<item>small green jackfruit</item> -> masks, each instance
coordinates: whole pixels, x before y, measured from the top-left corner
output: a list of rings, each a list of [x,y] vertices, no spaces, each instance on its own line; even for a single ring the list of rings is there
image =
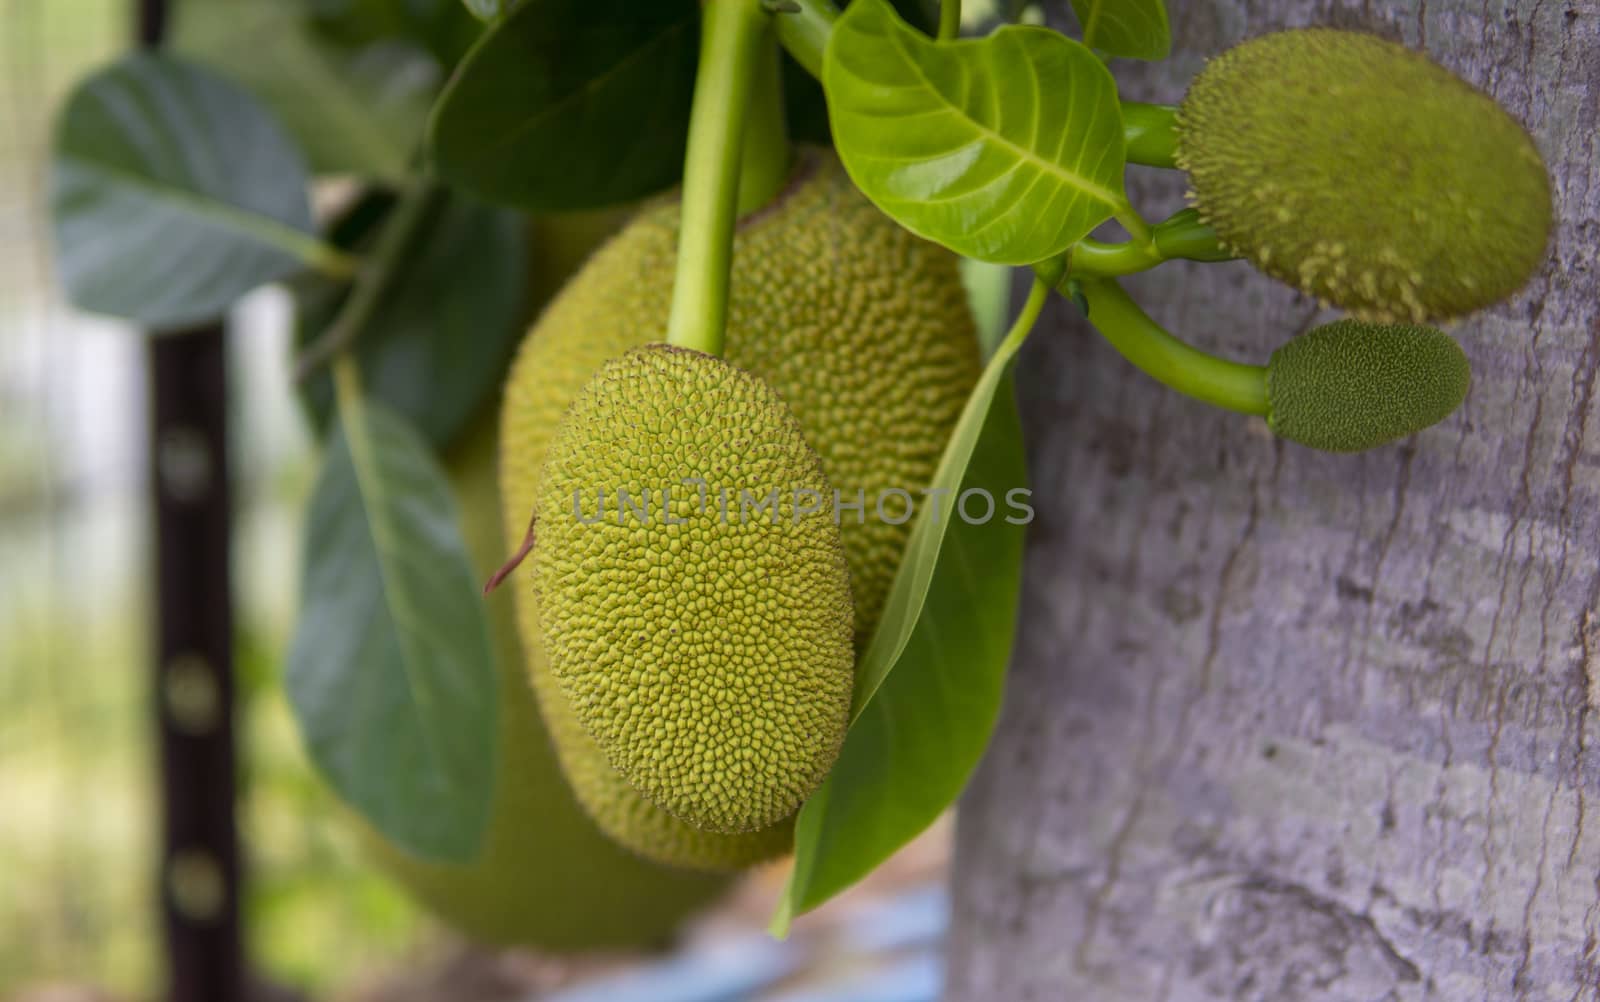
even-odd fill
[[[369,855],[433,913],[467,935],[484,942],[566,951],[652,946],[666,940],[687,916],[717,900],[730,886],[726,877],[692,873],[647,862],[609,839],[574,798],[551,743],[552,734],[560,741],[559,721],[546,728],[527,683],[510,594],[503,591],[488,598],[499,692],[498,762],[490,823],[479,859],[467,864],[445,864],[419,859],[364,825],[360,829]],[[485,574],[504,559],[496,480],[496,426],[479,422],[446,458],[461,510],[462,527],[475,561]]]
[[[725,357],[763,378],[786,399],[844,504],[875,497],[885,487],[916,488],[930,481],[948,437],[981,370],[975,332],[954,254],[899,227],[856,190],[831,152],[803,149],[788,186],[774,203],[740,220],[735,239]],[[605,361],[659,337],[670,312],[680,207],[673,199],[648,208],[596,254],[555,299],[523,342],[507,382],[502,412],[502,511],[507,537],[520,538],[536,501],[540,473],[551,437],[575,394]],[[565,771],[580,802],[608,835],[645,857],[673,865],[717,870],[739,868],[782,855],[791,845],[792,817],[759,832],[734,834],[700,832],[640,796],[611,766],[577,720],[547,666],[533,588],[512,584],[530,677]],[[864,643],[875,627],[911,527],[844,512],[841,527],[855,601],[857,645]]]
[[[1178,164],[1190,174],[1193,203],[1225,243],[1271,276],[1366,319],[1423,321],[1457,316],[1497,302],[1515,292],[1543,262],[1553,212],[1545,163],[1525,129],[1493,100],[1425,56],[1378,37],[1348,31],[1319,28],[1276,32],[1244,42],[1214,58],[1193,80],[1177,114]]]
[[[1407,325],[1381,325],[1346,319],[1323,325],[1293,339],[1274,352],[1268,366],[1269,427],[1279,436],[1318,449],[1339,452],[1361,451],[1407,436],[1444,419],[1463,402],[1470,386],[1470,364],[1457,342],[1435,328]]]
[[[632,350],[603,366],[575,397],[552,441],[542,474],[531,572],[549,665],[577,716],[615,769],[653,802],[694,827],[724,833],[753,832],[787,818],[824,779],[843,741],[854,681],[853,614],[848,567],[831,509],[815,502],[832,494],[819,460],[786,403],[763,380],[710,354],[656,343]]]

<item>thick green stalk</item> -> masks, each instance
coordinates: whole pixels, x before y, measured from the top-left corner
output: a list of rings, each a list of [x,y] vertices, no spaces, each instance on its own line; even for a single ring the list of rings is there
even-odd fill
[[[839,8],[830,0],[792,0],[792,10],[784,10],[773,15],[778,37],[782,45],[810,75],[821,80],[824,51],[835,20],[839,17]]]
[[[772,200],[787,182],[791,165],[791,153],[783,102],[781,52],[774,31],[768,30],[762,41],[747,111],[741,159],[737,212],[741,216],[760,208]]]
[[[951,41],[957,39],[960,34],[962,5],[960,0],[940,0],[940,14],[937,37],[939,41]]]
[[[1176,390],[1213,405],[1241,413],[1264,416],[1268,413],[1267,368],[1220,359],[1178,340],[1148,316],[1112,279],[1082,279],[1079,284],[1088,305],[1088,320],[1125,358],[1149,375]]]
[[[770,21],[760,0],[706,0],[703,9],[701,49],[688,137],[676,279],[666,339],[671,344],[720,356],[724,340],[734,226],[737,215],[743,142],[757,68]],[[747,182],[752,190],[760,185],[752,180]]]
[[[1127,162],[1131,163],[1172,169],[1176,167],[1176,120],[1177,108],[1173,106],[1135,102],[1122,102],[1122,109]]]

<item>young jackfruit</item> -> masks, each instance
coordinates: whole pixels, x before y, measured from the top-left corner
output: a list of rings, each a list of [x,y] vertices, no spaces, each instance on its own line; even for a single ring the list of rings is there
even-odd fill
[[[763,378],[788,401],[845,507],[892,485],[912,489],[928,482],[981,367],[955,256],[897,226],[856,191],[831,153],[803,151],[787,189],[772,205],[741,220],[735,240],[725,357]],[[517,538],[527,527],[550,438],[576,392],[605,361],[659,337],[670,311],[679,215],[676,201],[649,208],[597,253],[551,304],[521,347],[508,381],[502,412],[502,510],[508,537]],[[789,846],[792,818],[763,831],[730,835],[697,831],[642,797],[612,768],[576,719],[547,668],[532,588],[512,586],[530,675],[565,771],[580,801],[606,833],[642,856],[675,865],[712,869],[738,868],[783,854]],[[855,515],[861,508],[844,508],[840,527],[851,575],[858,646],[871,636],[910,528]]]
[[[1423,321],[1460,315],[1501,300],[1519,288],[1542,262],[1551,221],[1551,192],[1544,162],[1527,132],[1491,99],[1418,52],[1367,34],[1320,28],[1272,33],[1243,43],[1211,60],[1193,80],[1177,114],[1178,164],[1190,174],[1194,205],[1229,247],[1282,281],[1367,319]]]
[[[848,566],[830,508],[815,503],[831,490],[788,405],[763,380],[712,355],[658,343],[631,350],[603,366],[575,397],[548,450],[536,506],[538,519],[531,571],[549,666],[578,718],[615,769],[664,810],[697,828],[724,833],[755,832],[787,818],[824,779],[843,741],[853,686],[852,607]]]
[[[569,788],[526,680],[510,594],[499,593],[489,598],[500,707],[498,764],[491,819],[480,858],[468,865],[442,864],[418,859],[364,826],[361,831],[370,856],[438,917],[480,941],[566,951],[654,945],[667,938],[688,915],[712,902],[728,888],[728,879],[654,865],[617,845],[592,822]],[[462,526],[476,563],[487,572],[504,557],[495,474],[496,427],[492,422],[473,428],[447,459],[461,509]]]
[[[1470,364],[1456,341],[1437,329],[1410,325],[1381,325],[1346,319],[1317,327],[1285,344],[1272,354],[1268,367],[1269,425],[1278,436],[1327,451],[1362,451],[1411,434],[1444,419],[1463,402],[1470,386]]]

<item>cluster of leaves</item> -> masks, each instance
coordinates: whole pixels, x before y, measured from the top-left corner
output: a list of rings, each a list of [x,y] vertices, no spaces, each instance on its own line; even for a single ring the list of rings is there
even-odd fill
[[[338,792],[392,840],[426,857],[462,861],[475,855],[490,811],[496,711],[487,627],[440,457],[494,393],[527,313],[526,214],[619,204],[672,186],[681,172],[699,34],[698,0],[187,0],[172,53],[131,55],[81,83],[62,116],[55,152],[55,216],[62,275],[75,303],[167,332],[214,316],[259,284],[287,280],[297,296],[302,347],[352,347],[358,365],[339,382],[315,374],[302,389],[327,445],[308,515],[302,611],[287,680],[312,756]],[[1161,0],[1074,0],[1087,45],[1045,28],[1006,27],[980,40],[934,43],[929,12],[919,1],[854,0],[833,29],[818,85],[789,65],[791,133],[834,143],[862,190],[910,229],[980,261],[1004,265],[1056,259],[1105,220],[1131,213],[1123,187],[1125,120],[1102,56],[1160,57],[1170,44]],[[920,515],[878,631],[862,656],[851,729],[836,769],[798,819],[795,866],[777,924],[847,887],[926,827],[955,800],[981,755],[997,717],[1019,593],[1022,529],[999,520],[975,526],[951,516],[960,489],[983,487],[998,495],[1026,480],[1009,370],[1027,325],[1002,336],[1000,315],[983,311],[988,366],[958,425],[933,483],[943,501]],[[353,178],[355,194],[322,233],[314,226],[307,196],[314,174]]]

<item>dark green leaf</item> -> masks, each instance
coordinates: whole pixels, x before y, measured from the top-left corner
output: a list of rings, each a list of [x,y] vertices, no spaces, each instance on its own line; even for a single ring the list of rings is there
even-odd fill
[[[523,218],[515,213],[488,207],[453,192],[429,216],[409,258],[402,262],[391,292],[356,340],[356,351],[369,395],[404,417],[439,450],[449,445],[500,384],[515,345],[523,331],[525,282],[528,270]],[[303,345],[322,335],[346,299],[347,286],[310,277],[296,285],[299,339]],[[363,198],[351,212],[352,233],[334,233],[331,239],[352,241],[344,246],[368,247],[382,213],[371,213],[372,200]],[[332,408],[332,382],[325,373],[307,382],[303,393],[317,424],[325,424]],[[363,212],[379,218],[361,220]]]
[[[968,256],[1006,264],[1029,264],[1054,257],[1128,205],[1123,186],[1124,138],[1115,82],[1099,59],[1082,45],[1043,27],[1007,26],[982,39],[937,44],[902,22],[884,0],[855,0],[837,22],[826,50],[823,75],[835,144],[852,179],[878,206],[913,231]]]
[[[454,66],[480,35],[482,26],[458,0],[311,0],[313,21],[322,34],[344,45],[360,46],[383,40],[406,39],[423,46],[445,67]]]
[[[462,861],[474,857],[487,824],[495,763],[496,693],[486,614],[447,480],[423,440],[396,415],[364,401],[347,409],[327,451],[308,512],[300,615],[289,659],[286,684],[310,755],[336,791],[389,839],[424,857]]]
[[[182,326],[219,316],[243,293],[323,258],[326,250],[312,233],[305,166],[292,141],[248,93],[208,72],[169,57],[134,54],[84,80],[73,92],[57,124],[52,171],[52,207],[59,269],[69,298],[81,307],[157,326]]]
[[[299,4],[276,0],[185,0],[179,7],[173,47],[247,87],[272,109],[305,150],[313,169],[319,173],[349,173],[398,182],[406,176],[422,135],[429,103],[441,78],[437,62],[413,43],[387,40],[351,50],[319,37]]]
[[[1170,54],[1171,38],[1164,0],[1070,0],[1082,27],[1084,44],[1116,56],[1151,61],[1164,59]]]
[[[839,758],[824,785],[801,809],[795,833],[795,865],[773,926],[780,934],[793,916],[814,907],[860,879],[931,824],[956,799],[981,758],[997,718],[1012,641],[1019,592],[1024,526],[1007,522],[1029,514],[1007,504],[1009,491],[1025,486],[1026,473],[1020,428],[1008,375],[982,400],[986,416],[961,483],[963,492],[982,488],[994,499],[995,516],[984,524],[970,524],[958,517],[948,528],[927,593],[893,669],[851,726]],[[987,511],[980,495],[973,495],[969,510],[976,521]],[[888,614],[878,633],[895,632],[906,623],[890,623]]]
[[[597,207],[635,199],[672,185],[681,175],[698,46],[699,4],[693,0],[527,0],[492,30],[469,55],[443,94],[430,122],[429,143],[434,169],[442,178],[487,200],[540,211]]]

